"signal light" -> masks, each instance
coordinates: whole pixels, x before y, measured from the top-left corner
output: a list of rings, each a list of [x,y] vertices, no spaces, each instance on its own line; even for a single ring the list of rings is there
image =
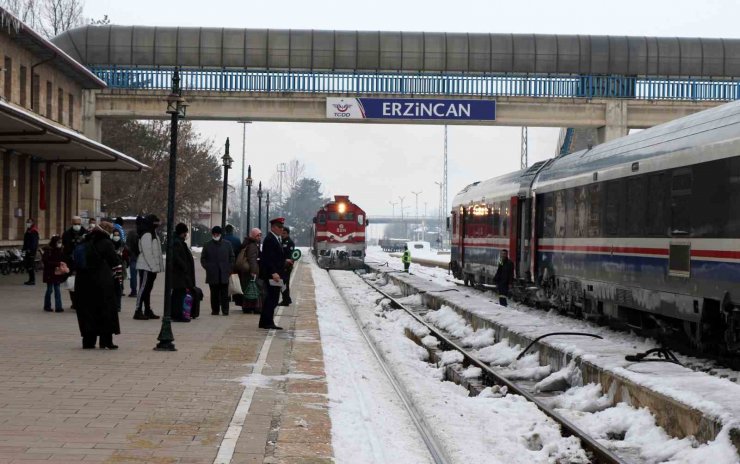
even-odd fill
[[[338,212],[342,214],[346,212],[346,204],[344,203],[339,203],[338,208]]]

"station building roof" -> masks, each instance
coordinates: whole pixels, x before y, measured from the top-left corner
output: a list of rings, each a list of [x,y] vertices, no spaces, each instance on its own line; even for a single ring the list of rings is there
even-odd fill
[[[107,146],[86,137],[68,128],[56,124],[31,112],[5,101],[0,101],[0,147],[5,150],[27,154],[38,160],[61,164],[78,170],[99,171],[140,171],[148,168],[148,166]]]
[[[42,36],[4,8],[0,7],[0,27],[10,36],[12,40],[39,57],[40,61],[49,60],[49,63],[56,67],[64,74],[76,82],[84,89],[101,89],[106,87],[105,82],[100,79],[86,67],[78,62],[56,45]]]
[[[67,31],[54,38],[53,42],[77,61],[88,66],[108,66],[230,68],[266,70],[349,71],[443,73],[509,73],[571,75],[577,74],[588,75],[601,74],[639,76],[725,78],[740,77],[740,39],[667,37],[420,32],[257,29],[89,25]]]

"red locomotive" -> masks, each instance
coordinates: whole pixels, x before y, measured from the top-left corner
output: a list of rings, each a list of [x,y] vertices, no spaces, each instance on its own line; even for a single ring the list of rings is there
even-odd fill
[[[364,263],[366,244],[365,233],[368,222],[364,210],[350,201],[347,195],[336,195],[334,199],[321,208],[313,219],[313,252],[320,267],[328,269],[354,269],[362,267]]]

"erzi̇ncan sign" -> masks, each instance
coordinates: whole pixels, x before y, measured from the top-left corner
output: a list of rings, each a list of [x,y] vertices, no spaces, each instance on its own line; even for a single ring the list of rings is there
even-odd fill
[[[390,98],[347,98],[327,97],[326,108],[326,117],[330,119],[385,119],[408,120],[469,120],[492,121],[496,119],[496,111],[495,100],[477,100]]]

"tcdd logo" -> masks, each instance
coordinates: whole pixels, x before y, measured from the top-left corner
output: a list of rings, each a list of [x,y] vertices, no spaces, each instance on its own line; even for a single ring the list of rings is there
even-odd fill
[[[344,103],[338,103],[340,104],[335,104],[331,105],[336,108],[337,112],[334,113],[334,116],[337,117],[349,118],[351,115],[349,111],[349,109],[353,106],[352,104]]]

